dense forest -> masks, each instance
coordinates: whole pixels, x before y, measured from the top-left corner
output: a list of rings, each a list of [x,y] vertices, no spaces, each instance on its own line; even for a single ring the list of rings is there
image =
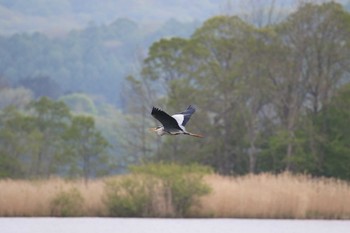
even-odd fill
[[[151,33],[144,30],[131,20],[119,19],[110,24],[92,25],[83,30],[73,30],[64,37],[52,38],[40,33],[18,34],[0,37],[0,129],[0,177],[33,177],[54,175],[91,177],[125,171],[128,165],[148,161],[171,161],[185,164],[196,163],[207,165],[222,174],[239,174],[268,172],[277,173],[285,171],[306,173],[317,176],[325,176],[350,179],[350,88],[349,84],[350,34],[350,15],[342,5],[332,2],[320,4],[302,4],[281,21],[258,25],[237,16],[227,15],[212,17],[200,25],[196,23],[181,23],[175,20],[170,21],[157,31]],[[203,139],[183,137],[156,137],[146,129],[158,124],[150,115],[151,106],[158,106],[172,114],[183,110],[190,104],[195,104],[197,110],[187,128],[207,136]],[[148,54],[142,49],[149,45]]]
[[[150,105],[156,103],[169,113],[182,110],[190,103],[197,104],[198,110],[188,128],[207,136],[204,140],[182,137],[167,137],[155,145],[149,142],[148,133],[138,132],[142,153],[139,157],[149,156],[157,160],[168,160],[188,163],[195,162],[212,166],[219,172],[225,174],[244,174],[250,172],[272,172],[276,173],[284,171],[304,172],[319,176],[333,176],[350,179],[349,102],[350,87],[349,82],[349,45],[350,15],[341,5],[334,3],[325,3],[320,5],[304,4],[282,21],[276,24],[258,28],[242,20],[236,16],[220,16],[209,19],[188,39],[180,38],[163,39],[153,44],[138,76],[129,77],[133,95],[128,105],[134,111],[139,113],[139,124],[135,126],[135,130],[146,127],[148,122],[141,121],[147,114]]]

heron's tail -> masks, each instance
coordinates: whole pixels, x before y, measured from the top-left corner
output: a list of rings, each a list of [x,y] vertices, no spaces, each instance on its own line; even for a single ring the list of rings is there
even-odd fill
[[[184,134],[191,136],[200,138],[204,138],[204,136],[199,134],[189,133],[191,132],[187,132]]]

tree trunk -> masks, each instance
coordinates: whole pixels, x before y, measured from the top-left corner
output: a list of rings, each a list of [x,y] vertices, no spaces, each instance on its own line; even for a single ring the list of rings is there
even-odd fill
[[[249,173],[255,173],[256,163],[256,150],[255,143],[256,142],[252,141],[250,143],[250,148],[248,149],[249,165]]]
[[[292,167],[292,163],[293,149],[293,144],[294,132],[290,131],[289,132],[288,139],[287,139],[288,141],[286,155],[286,171],[291,171]]]

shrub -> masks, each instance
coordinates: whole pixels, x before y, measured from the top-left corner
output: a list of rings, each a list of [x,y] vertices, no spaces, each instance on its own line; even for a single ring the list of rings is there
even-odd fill
[[[50,204],[51,214],[53,216],[67,217],[68,216],[78,216],[82,214],[82,209],[84,202],[84,200],[80,192],[75,188],[71,188],[70,190],[64,191],[59,192],[52,200]]]
[[[210,193],[210,187],[203,182],[203,176],[212,172],[210,168],[198,165],[187,165],[185,166],[177,164],[160,164],[152,163],[144,165],[131,167],[131,171],[135,174],[141,174],[151,176],[161,180],[163,185],[163,190],[165,197],[165,201],[171,202],[174,210],[174,217],[183,217],[188,216],[191,207],[199,204],[198,199],[199,197]]]
[[[132,175],[128,175],[130,176],[119,177],[106,181],[105,192],[105,197],[104,202],[107,207],[109,215],[119,217],[144,217],[149,215],[148,207],[150,202],[151,196],[151,189],[154,184],[151,180],[147,180],[146,177]]]
[[[181,217],[188,216],[190,208],[194,205],[198,204],[198,197],[209,193],[210,189],[202,180],[203,176],[211,172],[209,168],[197,165],[185,166],[174,164],[147,164],[140,166],[135,166],[131,167],[131,174],[127,176],[119,177],[106,181],[105,192],[105,197],[104,201],[111,216],[128,217]]]
[[[5,178],[9,177],[16,178],[20,177],[22,174],[22,169],[18,160],[5,154],[0,151],[0,178]]]

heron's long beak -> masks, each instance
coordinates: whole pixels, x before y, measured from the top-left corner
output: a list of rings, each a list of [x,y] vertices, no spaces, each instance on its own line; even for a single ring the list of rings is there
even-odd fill
[[[150,131],[155,132],[156,132],[156,128],[149,128]]]

